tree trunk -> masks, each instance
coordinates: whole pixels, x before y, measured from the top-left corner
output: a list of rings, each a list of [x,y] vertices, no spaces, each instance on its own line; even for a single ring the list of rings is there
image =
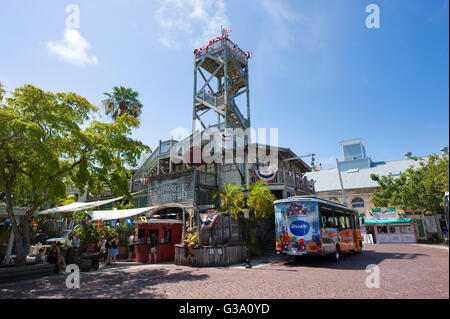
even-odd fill
[[[26,264],[26,259],[30,246],[30,223],[29,219],[24,216],[21,222],[22,229],[22,233],[18,226],[11,228],[14,233],[14,242],[16,253],[16,257],[15,266],[22,266]]]

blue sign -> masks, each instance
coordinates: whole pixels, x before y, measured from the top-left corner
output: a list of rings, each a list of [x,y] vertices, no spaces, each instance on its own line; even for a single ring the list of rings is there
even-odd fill
[[[290,232],[297,236],[305,236],[310,230],[310,225],[304,221],[298,220],[299,221],[292,222],[290,225]]]

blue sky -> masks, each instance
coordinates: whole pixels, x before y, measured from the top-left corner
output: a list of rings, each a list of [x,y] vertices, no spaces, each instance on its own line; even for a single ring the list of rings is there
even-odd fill
[[[359,0],[244,0],[142,0],[30,1],[2,1],[0,8],[0,81],[10,90],[29,83],[49,91],[74,91],[98,106],[111,87],[122,85],[136,89],[144,106],[141,126],[133,135],[153,148],[162,140],[169,139],[171,130],[182,127],[192,130],[193,50],[219,34],[221,25],[233,28],[229,37],[242,48],[253,52],[250,67],[251,114],[253,127],[279,128],[279,145],[290,148],[299,155],[316,152],[316,161],[326,167],[335,167],[335,158],[343,158],[339,141],[364,137],[368,154],[374,161],[400,159],[407,150],[416,155],[428,155],[449,144],[449,0],[424,1],[406,0],[367,1]],[[80,11],[80,26],[64,36],[67,16],[66,7],[75,3]],[[379,5],[381,28],[366,29],[366,6],[372,3]]]

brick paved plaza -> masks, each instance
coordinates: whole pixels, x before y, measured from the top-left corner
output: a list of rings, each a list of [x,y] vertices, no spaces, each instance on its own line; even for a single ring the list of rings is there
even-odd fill
[[[57,275],[40,279],[0,285],[0,298],[160,298],[200,298],[211,299],[260,298],[264,299],[281,298],[352,298],[449,298],[449,261],[448,248],[419,245],[403,245],[391,244],[366,246],[363,255],[346,255],[340,262],[335,263],[321,259],[310,259],[298,261],[277,257],[259,263],[255,260],[255,268],[248,270],[242,266],[210,268],[194,268],[177,266],[172,264],[154,265],[129,265],[104,268],[99,271],[81,274],[80,289],[66,289],[64,275]],[[365,270],[368,264],[377,264],[380,268],[380,288],[366,288],[365,283],[368,274]]]

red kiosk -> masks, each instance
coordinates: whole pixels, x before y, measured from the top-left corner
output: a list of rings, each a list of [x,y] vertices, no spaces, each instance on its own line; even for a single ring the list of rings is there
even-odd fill
[[[152,233],[156,233],[158,239],[157,254],[157,262],[161,262],[174,261],[175,253],[175,244],[181,243],[183,221],[180,220],[164,219],[151,219],[146,222],[140,221],[138,223],[138,241],[136,244],[136,262],[141,263],[149,263],[150,238]]]

